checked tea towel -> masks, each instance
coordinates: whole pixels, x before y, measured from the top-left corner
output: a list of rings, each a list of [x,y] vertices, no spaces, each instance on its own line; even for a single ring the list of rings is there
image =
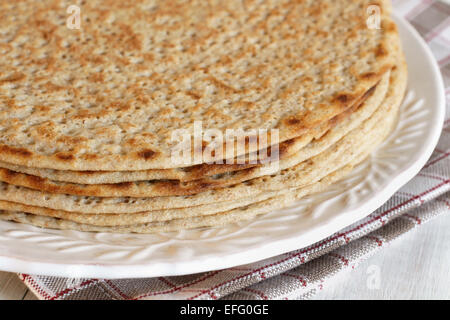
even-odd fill
[[[361,221],[315,244],[305,248],[244,266],[192,275],[172,277],[109,280],[103,279],[76,279],[20,274],[20,279],[41,299],[236,299],[303,299],[311,297],[333,277],[356,265],[402,235],[412,230],[433,218],[450,212],[450,39],[450,6],[442,1],[420,0],[394,0],[393,4],[396,12],[408,19],[424,38],[432,50],[440,66],[446,89],[447,113],[443,131],[439,143],[430,159],[418,175],[400,190],[380,208]]]

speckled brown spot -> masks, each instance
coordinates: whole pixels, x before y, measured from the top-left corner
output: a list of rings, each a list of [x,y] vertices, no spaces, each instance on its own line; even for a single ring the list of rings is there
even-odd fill
[[[288,119],[287,122],[289,125],[295,125],[300,123],[300,120],[296,118],[290,118],[292,119]]]
[[[385,49],[383,45],[379,45],[375,50],[375,53],[376,57],[380,58],[384,56],[388,55],[388,51]]]
[[[36,176],[31,175],[27,175],[26,178],[31,184],[32,185],[36,187],[39,187],[44,185],[46,179]]]
[[[59,159],[65,161],[71,161],[75,159],[73,155],[69,153],[57,153],[55,156]]]
[[[3,79],[0,79],[0,85],[4,83],[15,82],[19,81],[26,78],[24,74],[20,72],[17,72]]]
[[[147,160],[154,158],[156,155],[158,153],[150,149],[145,149],[137,153],[139,157],[144,159]]]
[[[386,27],[385,28],[387,32],[397,32],[397,28],[396,24],[390,21],[391,22],[386,23]]]
[[[278,150],[279,148],[278,153],[280,157],[283,157],[285,155],[289,154],[289,151],[291,147],[295,142],[295,139],[289,139],[280,144],[279,143]],[[270,157],[271,155],[271,148],[269,148],[268,151],[267,156]]]
[[[334,99],[340,103],[344,104],[348,102],[349,100],[350,102],[351,97],[349,95],[345,94],[341,94],[339,95]]]
[[[87,154],[83,154],[82,157],[83,159],[92,160],[97,159],[100,157],[96,154],[88,153]]]
[[[4,145],[3,145],[1,146],[0,147],[0,152],[5,153],[12,154],[10,155],[15,155],[23,157],[28,157],[32,156],[32,153],[29,151],[23,148],[17,148]]]
[[[123,183],[110,184],[111,187],[118,189],[124,189],[129,188],[131,187],[133,183],[131,182],[121,182]]]
[[[6,177],[13,177],[18,175],[18,172],[17,172],[10,170],[6,169],[4,172]]]

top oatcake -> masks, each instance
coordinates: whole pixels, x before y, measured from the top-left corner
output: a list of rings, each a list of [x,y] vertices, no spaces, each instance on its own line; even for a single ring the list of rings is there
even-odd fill
[[[179,165],[171,161],[172,133],[175,129],[192,129],[195,121],[202,121],[203,129],[279,129],[280,141],[296,137],[349,108],[361,98],[395,64],[396,27],[389,17],[389,1],[347,0],[300,0],[210,0],[174,1],[112,0],[68,1],[0,0],[0,160],[24,166],[65,170],[136,170],[172,168]],[[380,29],[367,27],[369,5],[379,6],[381,14]],[[80,9],[80,29],[67,22],[74,13],[67,13],[67,9],[74,4]]]

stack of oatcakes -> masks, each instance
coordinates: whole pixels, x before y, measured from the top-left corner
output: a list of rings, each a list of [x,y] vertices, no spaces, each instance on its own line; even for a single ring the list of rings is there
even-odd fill
[[[319,192],[348,173],[385,139],[393,126],[406,87],[407,71],[396,27],[390,17],[390,1],[348,0],[216,0],[132,0],[89,0],[75,7],[71,1],[0,1],[0,219],[50,228],[90,231],[146,233],[223,225],[249,219],[291,205],[306,195]]]

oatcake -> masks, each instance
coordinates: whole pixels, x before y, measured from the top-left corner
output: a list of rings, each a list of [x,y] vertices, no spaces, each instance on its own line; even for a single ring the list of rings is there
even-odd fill
[[[67,229],[85,231],[127,233],[147,233],[176,231],[201,227],[219,226],[244,220],[248,220],[265,213],[291,205],[296,201],[309,194],[322,191],[325,187],[341,178],[350,171],[353,165],[359,163],[369,154],[372,149],[366,147],[365,150],[355,156],[351,164],[325,177],[321,180],[315,183],[295,189],[287,190],[283,195],[224,212],[220,212],[215,214],[160,221],[127,225],[116,225],[110,226],[94,225],[87,223],[78,223],[71,220],[63,219],[59,217],[55,218],[49,212],[39,211],[39,213],[45,215],[37,215],[27,212],[20,211],[23,207],[9,203],[12,210],[0,210],[0,219],[31,224],[42,227],[58,229]],[[374,131],[370,138],[364,142],[375,146],[382,142],[389,132],[392,124],[396,116],[396,112],[392,112],[382,119],[383,126],[375,126]],[[0,203],[6,207],[5,203]],[[69,214],[73,218],[73,214]]]
[[[265,199],[263,194],[259,193],[255,194],[251,199],[240,198],[239,201],[236,199],[230,199],[228,194],[222,197],[214,196],[223,192],[211,191],[198,195],[187,197],[176,197],[142,198],[133,199],[125,198],[110,198],[80,197],[64,195],[58,195],[46,194],[20,187],[12,188],[2,183],[4,193],[0,193],[3,200],[7,200],[25,203],[34,206],[43,206],[55,209],[89,213],[130,213],[137,212],[151,216],[163,218],[165,213],[161,209],[188,207],[188,209],[173,210],[168,212],[170,217],[180,218],[190,210],[196,214],[214,212],[215,209],[232,208],[233,206],[246,205],[254,201],[260,201]],[[391,108],[397,108],[401,101],[406,85],[406,67],[403,61],[392,73],[389,90],[388,94],[377,112],[379,115],[366,121],[368,123],[374,123],[387,112],[392,112]],[[275,196],[283,194],[284,190],[277,192],[269,192],[269,196]],[[139,212],[139,211],[148,210],[155,211],[154,213]],[[224,199],[230,200],[224,203]],[[213,203],[208,206],[209,202]]]
[[[99,219],[102,215],[87,215],[30,207],[10,202],[0,201],[0,219],[31,224],[42,227],[58,229],[66,229],[86,231],[123,233],[146,233],[174,231],[202,227],[219,226],[244,220],[248,220],[265,213],[291,205],[296,201],[309,194],[322,191],[330,184],[345,176],[353,167],[361,161],[378,145],[384,140],[391,130],[392,126],[395,121],[400,103],[394,105],[385,103],[383,108],[377,112],[379,117],[366,121],[368,128],[358,128],[360,135],[365,133],[366,137],[361,144],[354,144],[349,151],[352,155],[352,159],[347,164],[333,172],[329,173],[318,181],[308,185],[285,190],[281,195],[230,210],[211,214],[201,214],[197,216],[185,216],[163,220],[154,219],[149,222],[145,220],[148,214],[130,216],[126,219],[118,219],[117,215],[112,215],[112,222],[104,222],[108,219]],[[367,135],[363,129],[371,129]]]
[[[122,1],[91,0],[82,5],[82,30],[72,30],[65,27],[66,9],[72,2],[55,0],[42,2],[25,0],[4,2],[0,14],[1,53],[0,100],[0,161],[24,166],[65,170],[123,171],[172,168],[180,165],[170,162],[171,134],[174,129],[191,129],[194,121],[202,121],[204,128],[231,129],[279,129],[281,142],[305,133],[353,106],[395,63],[396,27],[389,17],[389,1],[377,1],[382,10],[381,29],[373,30],[366,27],[366,7],[374,2],[368,0],[316,1],[265,0],[259,1],[213,1],[196,0],[187,2],[174,0],[134,1],[129,6]]]
[[[119,196],[142,197],[188,195],[228,186],[262,176],[277,173],[269,166],[260,166],[203,178],[189,182],[152,180],[148,181],[126,182],[118,184],[101,184],[93,185],[77,184],[61,182],[20,173],[6,169],[0,167],[0,181],[53,193],[60,193],[90,196],[115,197]],[[318,154],[331,146],[347,133],[356,127],[374,111],[381,103],[387,90],[389,82],[389,71],[383,78],[381,83],[358,111],[355,111],[353,115],[331,130],[326,134],[292,156],[280,161],[278,167],[282,170],[292,167]]]

